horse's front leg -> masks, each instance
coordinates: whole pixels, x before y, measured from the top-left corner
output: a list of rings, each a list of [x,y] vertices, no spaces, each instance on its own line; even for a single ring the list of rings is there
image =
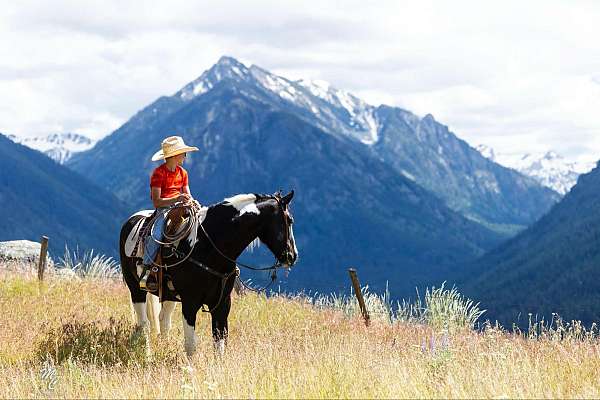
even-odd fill
[[[211,313],[212,327],[212,332],[215,352],[221,356],[224,354],[227,343],[228,333],[228,317],[231,306],[231,299],[230,295],[226,295],[222,300],[222,303]]]
[[[171,319],[174,308],[175,309],[177,302],[173,301],[163,301],[162,304],[159,316],[160,326],[160,334],[164,337],[168,337],[171,326]]]
[[[197,346],[197,342],[195,332],[195,326],[197,313],[200,307],[200,306],[194,303],[188,302],[182,299],[182,305],[184,341],[184,346],[187,356],[191,358],[194,354]]]

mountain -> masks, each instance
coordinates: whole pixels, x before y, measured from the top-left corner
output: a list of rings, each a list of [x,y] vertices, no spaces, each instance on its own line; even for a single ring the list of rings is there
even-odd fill
[[[600,235],[600,170],[597,166],[589,173],[580,176],[578,182],[551,211],[531,227],[467,267],[459,278],[461,291],[481,302],[483,307],[488,309],[488,317],[497,319],[506,324],[517,321],[526,326],[528,322],[528,313],[542,315],[549,319],[554,311],[566,319],[579,319],[587,323],[600,320]]]
[[[224,57],[212,68],[174,95],[186,101],[207,92],[224,78],[233,81],[253,96],[296,115],[332,135],[349,137],[363,144],[366,151],[371,151],[395,170],[444,199],[449,207],[498,231],[512,234],[537,220],[561,197],[528,177],[489,161],[465,142],[459,139],[443,125],[439,123],[430,115],[420,118],[408,111],[386,106],[373,107],[346,91],[337,89],[322,81],[291,81],[253,65],[249,68],[231,58]]]
[[[22,239],[39,241],[42,235],[49,236],[50,251],[56,256],[63,256],[66,243],[73,251],[78,245],[81,250],[95,249],[108,255],[118,255],[118,238],[120,226],[127,213],[122,203],[110,193],[88,181],[78,174],[50,159],[46,155],[14,142],[0,134],[0,218],[0,241]]]
[[[190,84],[172,96],[159,98],[90,150],[73,156],[68,165],[116,194],[128,204],[130,211],[151,207],[148,184],[151,171],[158,165],[149,161],[164,137],[175,133],[182,135],[187,143],[200,147],[201,151],[189,154],[186,161],[192,193],[204,204],[216,202],[231,194],[249,192],[271,193],[280,188],[297,190],[292,209],[296,218],[295,235],[301,259],[287,282],[288,288],[328,291],[348,288],[346,267],[357,266],[372,287],[382,289],[388,280],[396,294],[413,295],[415,285],[440,281],[451,266],[475,257],[499,243],[501,236],[451,210],[440,199],[388,165],[350,133],[351,122],[346,125],[348,132],[335,134],[325,131],[322,126],[333,115],[335,104],[321,109],[322,119],[309,123],[303,107],[281,100],[280,95],[256,83],[261,79],[270,82],[262,70],[253,69],[259,78],[249,80],[239,76],[249,72],[229,59],[224,59],[203,75],[205,79]],[[363,128],[356,128],[357,136]]]
[[[576,183],[579,176],[583,173],[587,173],[594,167],[595,163],[570,162],[566,160],[560,155],[553,151],[542,153],[527,154],[519,156],[504,154],[496,154],[493,149],[485,145],[480,145],[476,148],[485,157],[504,166],[514,169],[536,180],[542,185],[552,189],[562,195],[566,194]]]
[[[49,134],[44,137],[18,137],[14,135],[8,135],[8,139],[44,153],[59,163],[63,164],[72,157],[75,153],[91,149],[94,145],[95,141],[83,135],[72,133]]]
[[[450,208],[497,231],[510,235],[532,223],[544,214],[559,198],[558,194],[519,173],[489,161],[429,115],[420,118],[405,110],[384,106],[374,107],[345,91],[336,89],[322,81],[291,81],[253,65],[249,68],[230,57],[222,57],[218,63],[172,96],[161,98],[133,118],[131,122],[141,127],[153,124],[196,98],[209,92],[222,81],[227,81],[234,85],[245,95],[269,106],[291,114],[335,137],[352,139],[363,146],[363,151],[372,153],[395,170],[442,198]],[[98,157],[97,151],[92,157]]]
[[[537,220],[559,199],[559,195],[553,191],[543,187],[532,179],[510,169],[501,166],[485,158],[476,150],[450,132],[447,127],[437,122],[431,114],[419,119],[409,112],[396,108],[380,106],[377,112],[377,119],[379,123],[379,139],[373,146],[373,151],[382,159],[398,171],[444,199],[449,207],[462,213],[469,218],[482,223],[501,232],[512,234]]]

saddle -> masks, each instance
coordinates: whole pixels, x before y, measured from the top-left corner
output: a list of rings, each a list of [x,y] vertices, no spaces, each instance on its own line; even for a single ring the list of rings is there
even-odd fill
[[[156,210],[142,210],[132,215],[129,219],[138,216],[142,217],[135,223],[126,240],[124,247],[124,252],[127,257],[138,258],[142,258],[144,253],[143,241],[149,232],[149,227],[152,226],[151,222],[153,222],[156,216]]]

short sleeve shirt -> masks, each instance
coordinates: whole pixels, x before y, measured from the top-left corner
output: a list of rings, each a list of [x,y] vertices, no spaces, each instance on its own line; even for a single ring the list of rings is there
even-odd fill
[[[166,166],[166,164],[162,164],[153,171],[150,181],[150,187],[161,187],[161,198],[170,198],[177,197],[182,191],[185,186],[188,186],[188,175],[186,170],[178,165],[174,171],[170,171]]]

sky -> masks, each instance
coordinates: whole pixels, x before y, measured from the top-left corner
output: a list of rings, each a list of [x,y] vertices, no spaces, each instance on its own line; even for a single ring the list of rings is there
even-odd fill
[[[0,10],[0,132],[24,137],[74,131],[97,139],[106,136],[159,96],[171,95],[213,65],[223,54],[234,57],[248,65],[255,64],[290,79],[322,79],[375,105],[384,104],[401,107],[422,116],[430,114],[471,145],[486,144],[498,153],[517,154],[554,150],[573,161],[594,161],[600,158],[600,2],[596,1],[368,1],[259,1],[191,1],[131,2],[126,0],[80,1],[22,1],[5,3]]]

